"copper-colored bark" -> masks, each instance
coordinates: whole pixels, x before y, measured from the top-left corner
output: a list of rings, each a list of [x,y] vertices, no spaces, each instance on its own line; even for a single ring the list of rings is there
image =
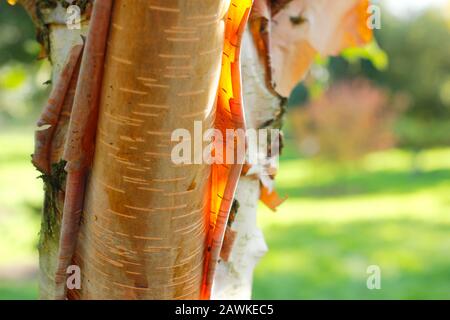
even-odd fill
[[[231,227],[227,226],[225,231],[224,238],[220,254],[220,258],[224,261],[226,262],[228,261],[231,254],[231,252],[237,236],[237,232],[231,229]]]
[[[116,0],[114,5],[102,88],[94,164],[88,184],[77,252],[75,260],[82,270],[82,289],[69,294],[69,298],[100,299],[195,299],[200,297],[204,260],[204,250],[209,219],[210,197],[210,166],[205,164],[191,165],[176,165],[171,161],[170,154],[172,148],[171,133],[174,129],[185,128],[193,132],[193,120],[203,121],[204,130],[213,127],[215,103],[219,79],[224,35],[224,19],[227,1],[222,0],[182,1]]]
[[[249,27],[252,33],[255,45],[258,51],[262,65],[265,66],[265,74],[266,86],[269,91],[276,96],[278,95],[274,88],[274,84],[272,80],[272,72],[271,49],[271,20],[272,8],[269,3],[269,0],[255,0],[249,20]]]
[[[77,171],[90,166],[95,146],[95,133],[97,128],[98,112],[98,104],[103,75],[104,59],[107,38],[110,25],[111,12],[113,0],[95,1],[85,49],[82,60],[79,78],[77,85],[68,133],[68,138],[64,154],[64,158],[67,162],[66,171]]]
[[[94,2],[92,20],[84,54],[82,59],[80,72],[71,115],[64,157],[67,162],[66,169],[67,173],[66,190],[59,243],[58,262],[55,277],[55,299],[64,299],[66,295],[66,271],[72,260],[75,250],[77,241],[85,191],[85,186],[87,171],[90,164],[94,150],[94,139],[97,126],[98,104],[99,94],[103,73],[104,56],[113,0],[102,0]]]
[[[58,81],[53,88],[48,101],[37,123],[38,129],[35,134],[35,151],[32,158],[33,164],[42,172],[50,175],[52,141],[57,128],[65,100],[70,87],[71,82],[76,72],[76,67],[83,49],[82,45],[72,47],[68,60],[59,77]]]

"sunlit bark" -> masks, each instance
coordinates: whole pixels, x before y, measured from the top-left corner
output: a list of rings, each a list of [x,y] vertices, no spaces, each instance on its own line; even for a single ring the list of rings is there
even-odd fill
[[[76,64],[69,77],[64,73],[76,47],[88,33],[91,6],[84,8],[81,30],[66,28],[63,6],[44,9],[35,17],[35,1],[23,0],[39,27],[45,26],[46,47],[53,65],[53,85],[61,103],[45,110],[58,111],[49,118],[44,113],[37,137],[36,158],[45,162],[35,162],[44,175],[46,193],[40,243],[40,285],[41,299],[65,298],[63,269],[69,262],[79,265],[82,271],[81,290],[69,290],[68,297],[72,299],[204,299],[213,298],[250,298],[254,267],[268,249],[256,222],[257,205],[261,194],[267,193],[267,179],[261,183],[266,168],[253,167],[240,179],[235,198],[238,204],[237,215],[231,226],[237,233],[227,261],[219,261],[219,255],[231,205],[241,170],[241,165],[228,166],[201,164],[175,165],[169,157],[173,146],[170,135],[173,130],[184,127],[195,137],[193,121],[201,121],[204,130],[215,127],[223,131],[228,128],[279,128],[282,122],[284,98],[304,75],[316,53],[335,53],[344,46],[367,42],[363,29],[353,33],[355,25],[360,26],[367,0],[347,0],[340,4],[325,0],[256,1],[252,27],[244,28],[252,1],[206,0],[194,3],[181,0],[132,0],[115,0],[112,13],[101,89],[88,93],[93,87],[81,61]],[[83,95],[99,94],[99,122],[86,126],[96,116],[80,120],[73,116],[71,106],[85,106]],[[79,170],[78,155],[90,154],[90,146],[83,143],[75,144],[75,155],[66,152],[73,140],[85,141],[85,133],[93,128],[96,134],[94,163],[85,162],[85,170]],[[65,198],[80,204],[80,208],[66,202],[64,229],[60,231]],[[240,37],[245,32],[241,60],[239,63]],[[81,231],[77,233],[78,216],[81,212]],[[239,84],[242,64],[243,92]],[[58,256],[64,256],[57,272]],[[61,231],[64,247],[59,247]],[[246,122],[242,122],[244,105]],[[335,9],[321,11],[330,5]],[[84,194],[84,178],[87,188]]]

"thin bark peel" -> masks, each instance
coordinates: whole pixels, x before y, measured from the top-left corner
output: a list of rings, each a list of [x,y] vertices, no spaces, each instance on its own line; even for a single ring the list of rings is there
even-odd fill
[[[260,259],[268,250],[262,233],[257,224],[257,211],[261,188],[259,179],[257,175],[247,176],[247,169],[240,178],[235,197],[239,203],[235,220],[230,226],[237,234],[228,261],[222,261],[218,264],[212,290],[212,299],[250,299],[252,291],[253,273],[254,268]],[[258,46],[249,25],[244,32],[242,48],[242,68],[243,96],[245,108],[246,125],[248,129],[258,129],[277,117],[281,110],[282,99],[267,86],[264,62],[259,57]]]
[[[276,91],[282,96],[288,97],[296,84],[305,76],[317,53],[325,56],[338,54],[342,50],[347,47],[364,45],[372,40],[372,32],[367,25],[369,0],[291,0],[273,15],[271,51],[272,61],[272,77]]]
[[[59,77],[58,83],[54,86],[47,103],[37,123],[38,130],[36,131],[35,138],[35,151],[32,158],[33,164],[43,173],[49,175],[51,168],[51,148],[53,139],[69,89],[73,78],[76,72],[76,68],[80,58],[83,49],[83,45],[75,45],[70,52],[68,60]]]
[[[44,108],[39,124],[43,124],[36,134],[36,148],[33,158],[35,164],[43,174],[44,188],[45,193],[39,245],[39,264],[40,268],[39,283],[40,299],[53,299],[55,295],[55,276],[59,247],[59,238],[65,194],[66,174],[64,168],[66,163],[62,159],[64,147],[67,137],[67,130],[80,67],[80,59],[75,59],[76,54],[81,56],[80,50],[83,46],[80,35],[86,33],[88,21],[83,19],[80,30],[70,30],[59,24],[59,14],[52,14],[48,11],[43,12],[33,5],[38,3],[33,1],[21,1],[20,4],[28,4],[27,8],[32,14],[38,13],[39,19],[34,21],[38,30],[42,31],[42,24],[44,20],[48,39],[53,50],[50,50],[53,67],[52,77],[53,89],[48,103]],[[72,74],[69,80],[68,72]],[[64,94],[62,106],[60,103]],[[74,67],[74,60],[78,61]]]
[[[222,132],[222,136],[226,137],[226,129],[245,129],[245,125],[241,86],[240,57],[240,48],[243,34],[252,5],[252,0],[237,0],[231,2],[226,25],[220,84],[218,93],[217,112],[215,126]],[[211,227],[209,232],[205,265],[205,272],[202,289],[202,299],[210,299],[213,280],[220,253],[228,219],[238,181],[241,173],[245,155],[239,153],[235,155],[235,164],[228,165],[222,164],[212,164],[212,173]],[[234,154],[236,150],[234,146],[227,146],[223,158],[226,159],[226,153],[230,152]],[[237,135],[235,140],[246,139]],[[244,141],[236,141],[235,146],[242,142]],[[238,155],[242,159],[236,159]]]
[[[102,82],[104,58],[112,6],[112,0],[101,0],[94,3],[92,19],[85,50],[82,60],[68,132],[68,136],[63,158],[68,162],[65,169],[67,172],[66,191],[59,244],[58,264],[55,276],[55,299],[64,299],[66,295],[66,270],[71,263],[75,252],[81,215],[83,208],[87,170],[90,165],[94,150],[94,141],[97,124],[99,91]]]

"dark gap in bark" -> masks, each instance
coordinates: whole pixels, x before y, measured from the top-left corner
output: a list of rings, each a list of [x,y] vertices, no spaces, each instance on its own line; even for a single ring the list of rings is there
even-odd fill
[[[240,205],[237,199],[234,199],[232,205],[231,210],[230,208],[230,213],[228,221],[228,227],[231,227],[237,215]]]
[[[290,18],[290,22],[294,25],[299,25],[303,24],[308,20],[300,14],[301,15],[295,16],[291,16]]]

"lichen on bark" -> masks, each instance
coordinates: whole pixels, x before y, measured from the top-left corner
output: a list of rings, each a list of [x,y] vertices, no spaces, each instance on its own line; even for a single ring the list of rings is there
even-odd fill
[[[43,300],[51,298],[53,291],[51,284],[53,283],[54,271],[56,267],[55,262],[56,260],[54,256],[57,251],[59,241],[60,225],[62,214],[66,173],[64,169],[66,162],[61,160],[60,162],[52,165],[51,174],[47,175],[45,174],[40,176],[44,183],[44,192],[45,192],[42,217],[41,222],[41,229],[39,235],[39,244],[38,244],[40,255],[39,263],[40,265],[40,296]]]
[[[60,220],[62,213],[62,208],[59,208],[58,203],[62,193],[64,193],[64,188],[66,177],[66,173],[64,169],[65,165],[65,161],[60,161],[60,162],[52,165],[51,174],[49,175],[44,174],[40,176],[44,183],[44,187],[45,195],[43,207],[43,214],[41,226],[41,241],[43,236],[49,236],[53,238],[58,236],[59,232],[59,225],[58,221]]]

